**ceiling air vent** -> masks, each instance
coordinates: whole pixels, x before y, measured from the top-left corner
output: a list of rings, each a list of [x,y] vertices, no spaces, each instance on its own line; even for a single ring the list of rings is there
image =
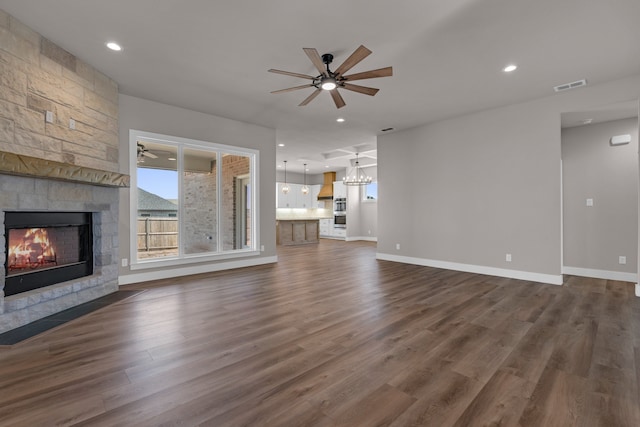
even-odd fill
[[[585,79],[582,80],[560,85],[554,87],[554,92],[559,92],[584,86],[586,86],[587,83]]]

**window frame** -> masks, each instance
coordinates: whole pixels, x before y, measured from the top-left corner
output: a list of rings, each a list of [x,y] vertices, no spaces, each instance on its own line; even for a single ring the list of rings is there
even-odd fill
[[[137,270],[221,260],[260,255],[259,227],[260,221],[258,176],[259,178],[259,151],[249,148],[233,146],[206,141],[197,140],[130,129],[129,134],[130,195],[129,199],[130,207],[130,218],[129,222],[130,232],[130,255],[129,266],[131,270]],[[183,181],[184,167],[183,152],[185,148],[215,152],[220,165],[216,171],[216,187],[220,188],[223,170],[221,161],[224,154],[243,156],[249,158],[249,162],[251,193],[251,239],[252,245],[248,248],[224,250],[221,244],[222,236],[222,223],[220,219],[222,191],[216,191],[216,220],[218,244],[216,252],[208,252],[189,254],[184,253],[184,219]],[[178,152],[177,165],[179,195],[178,210],[178,228],[179,232],[178,247],[178,255],[169,257],[138,259],[137,234],[138,201],[137,158],[137,143],[140,139],[156,143],[175,146]]]
[[[377,180],[370,182],[372,183],[364,186],[363,185],[363,190],[361,194],[361,203],[377,203],[378,201],[378,193],[376,189],[376,198],[374,199],[368,199],[367,196],[367,190],[368,186],[372,184],[376,184],[376,188],[377,188],[378,182]]]

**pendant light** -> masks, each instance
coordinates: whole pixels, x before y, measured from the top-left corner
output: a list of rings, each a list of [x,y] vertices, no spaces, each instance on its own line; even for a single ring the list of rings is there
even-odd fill
[[[288,187],[287,181],[286,170],[287,160],[284,160],[284,166],[285,172],[284,170],[285,175],[284,184],[282,187],[282,190],[283,194],[288,194],[288,193],[290,190],[289,185]]]
[[[351,186],[361,186],[370,184],[372,182],[372,178],[364,173],[360,167],[358,157],[358,153],[356,153],[356,158],[355,165],[347,175],[343,179],[343,184]]]
[[[304,184],[301,190],[302,194],[306,195],[307,194],[309,193],[309,188],[306,183],[306,177],[307,165],[305,162],[304,167]]]

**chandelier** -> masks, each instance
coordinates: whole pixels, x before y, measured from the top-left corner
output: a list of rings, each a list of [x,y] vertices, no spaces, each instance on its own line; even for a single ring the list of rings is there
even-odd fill
[[[372,182],[372,178],[364,173],[362,169],[359,164],[358,153],[356,153],[356,158],[355,165],[343,179],[343,184],[351,186],[361,186],[370,184]]]

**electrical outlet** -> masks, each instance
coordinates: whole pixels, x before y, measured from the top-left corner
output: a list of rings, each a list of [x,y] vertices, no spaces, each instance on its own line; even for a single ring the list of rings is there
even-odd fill
[[[127,267],[128,265],[128,260],[127,258],[123,258],[121,261],[122,268],[123,267]]]
[[[591,207],[595,206],[594,205],[594,200],[592,198],[588,198],[587,200],[586,198],[586,206]]]
[[[76,123],[74,119],[69,119],[69,129],[74,130],[76,129]]]
[[[396,250],[400,250],[400,243],[396,243]]]
[[[265,247],[266,246],[262,245],[260,247],[261,252],[264,252],[265,251]]]
[[[53,123],[53,112],[51,111],[46,111],[45,114],[45,121],[48,123]]]
[[[509,253],[507,253],[506,256],[505,260],[507,261],[505,262],[511,262],[512,260],[512,255]]]
[[[619,256],[619,264],[626,264],[626,256]]]

